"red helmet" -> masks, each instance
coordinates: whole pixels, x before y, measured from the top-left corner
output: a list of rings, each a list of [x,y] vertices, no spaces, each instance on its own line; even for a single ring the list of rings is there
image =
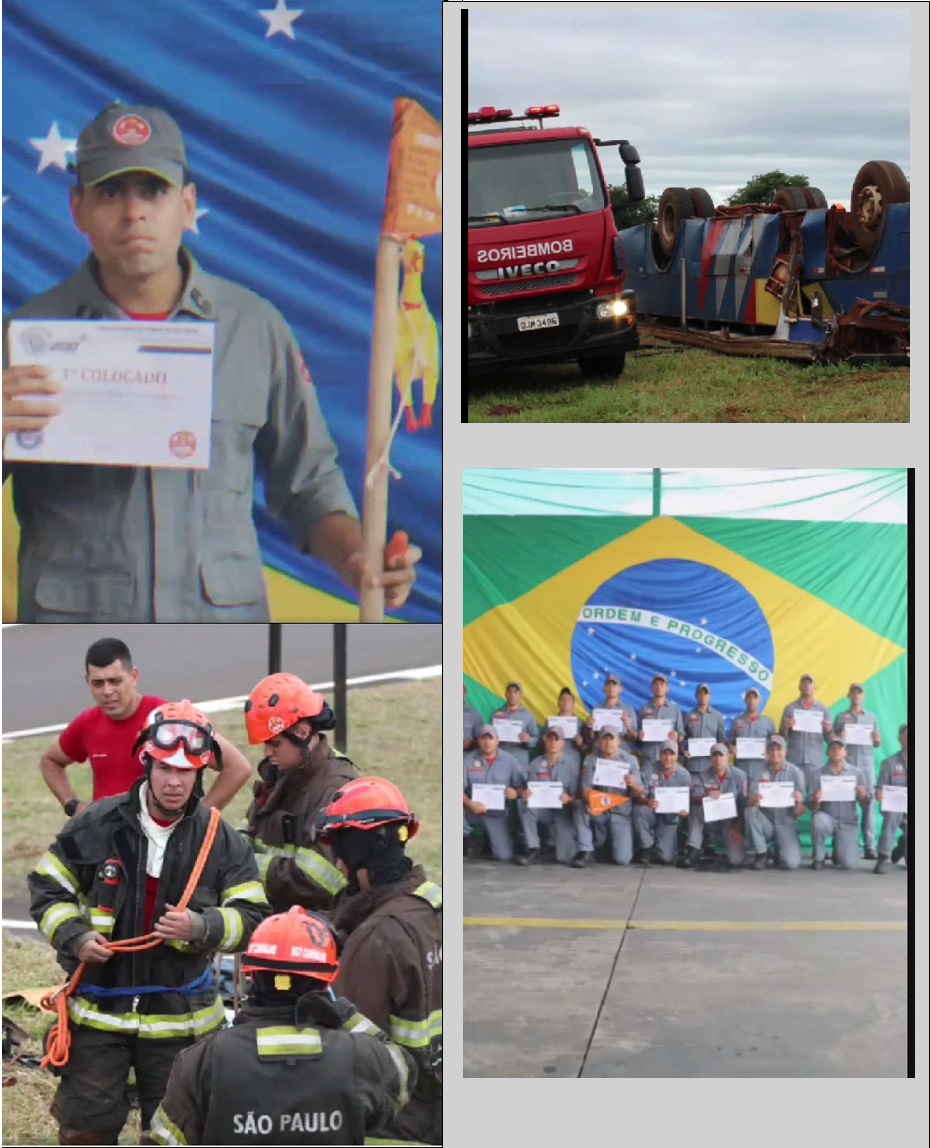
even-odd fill
[[[313,720],[316,729],[331,729],[334,725],[332,714],[323,696],[315,692],[300,677],[287,673],[278,673],[266,677],[255,686],[245,704],[246,725],[250,744],[261,744],[285,732],[302,720]]]
[[[152,710],[148,718],[148,725],[141,733],[135,748],[141,745],[144,752],[157,760],[170,765],[198,770],[206,767],[217,748],[212,725],[206,715],[186,699],[177,703],[165,703]]]
[[[319,840],[328,845],[332,833],[345,829],[359,829],[366,830],[393,823],[399,823],[407,827],[406,839],[414,836],[419,829],[419,822],[410,809],[401,791],[390,780],[374,777],[353,779],[340,789],[322,811],[318,820]]]
[[[263,920],[254,931],[242,961],[242,971],[247,972],[268,972],[312,977],[328,984],[335,980],[339,967],[337,942],[331,927],[323,916],[313,913],[296,904],[286,912],[273,915]]]

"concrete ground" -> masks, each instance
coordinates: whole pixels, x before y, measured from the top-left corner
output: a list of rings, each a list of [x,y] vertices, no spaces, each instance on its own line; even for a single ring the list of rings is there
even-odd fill
[[[486,861],[465,862],[464,997],[464,1064],[466,1077],[905,1077],[907,1042],[906,991],[907,872],[901,863],[880,877],[865,860],[858,871],[810,870],[808,858],[799,871],[695,871],[600,864],[578,871],[551,863],[523,868]]]

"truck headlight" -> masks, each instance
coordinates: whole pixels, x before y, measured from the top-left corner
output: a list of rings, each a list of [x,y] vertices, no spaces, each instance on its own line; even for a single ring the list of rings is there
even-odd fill
[[[598,303],[596,307],[596,317],[600,320],[606,320],[621,317],[627,315],[630,309],[628,304],[623,298],[616,298]]]

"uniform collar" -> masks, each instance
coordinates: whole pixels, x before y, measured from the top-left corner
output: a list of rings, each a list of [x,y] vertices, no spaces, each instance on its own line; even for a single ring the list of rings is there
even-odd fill
[[[105,294],[99,283],[98,264],[95,256],[91,253],[76,273],[74,284],[78,298],[77,318],[96,319],[100,318],[117,319],[124,317],[126,313]],[[190,314],[203,319],[215,319],[215,307],[208,277],[186,247],[181,247],[178,257],[185,277],[185,284],[180,301],[171,314]]]

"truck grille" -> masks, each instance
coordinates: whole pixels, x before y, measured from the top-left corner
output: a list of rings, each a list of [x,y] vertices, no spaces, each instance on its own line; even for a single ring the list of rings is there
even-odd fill
[[[568,287],[574,284],[577,278],[577,273],[541,278],[504,282],[488,285],[482,285],[482,292],[487,296],[502,296],[536,290],[540,290],[557,287]]]

